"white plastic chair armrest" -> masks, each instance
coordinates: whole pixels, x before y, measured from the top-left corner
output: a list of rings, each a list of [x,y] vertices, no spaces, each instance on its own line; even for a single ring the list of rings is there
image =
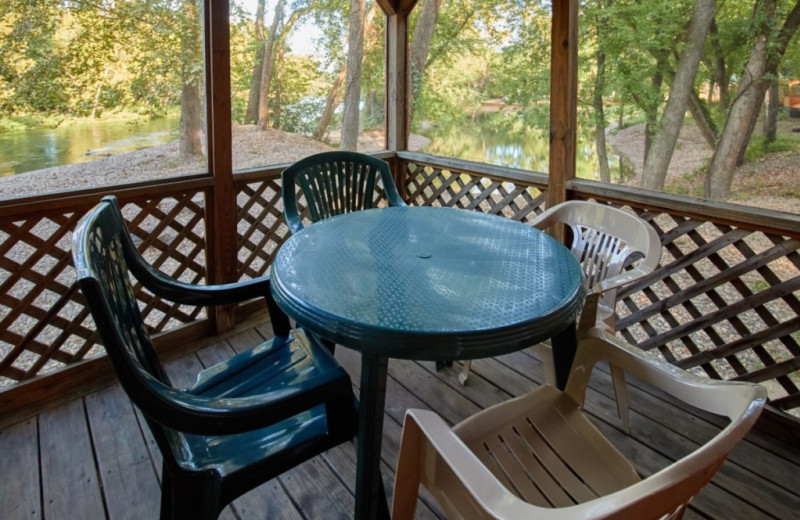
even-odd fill
[[[642,268],[641,266],[630,270],[625,271],[619,274],[603,280],[595,284],[590,290],[597,293],[601,294],[613,289],[618,288],[638,279],[652,272],[654,268]]]
[[[582,335],[574,361],[566,392],[577,402],[581,402],[593,367],[598,361],[608,361],[641,379],[691,405],[706,411],[726,416],[733,421],[745,412],[751,402],[766,400],[766,390],[761,386],[748,383],[712,380],[697,376],[656,358],[649,356],[637,348],[630,346],[613,334],[599,327],[595,327],[586,331]]]

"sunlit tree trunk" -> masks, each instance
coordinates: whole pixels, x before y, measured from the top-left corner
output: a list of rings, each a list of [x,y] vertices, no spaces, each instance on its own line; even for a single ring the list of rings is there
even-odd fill
[[[364,34],[365,6],[365,0],[351,0],[350,6],[347,65],[344,105],[340,149],[356,151],[359,132],[360,100]]]
[[[202,153],[201,82],[201,76],[196,71],[196,64],[202,62],[201,42],[200,33],[201,28],[198,3],[193,0],[184,0],[183,9],[185,18],[183,30],[181,31],[182,71],[181,118],[179,148],[182,156],[194,156]]]
[[[258,118],[258,109],[260,89],[260,83],[263,66],[264,50],[265,39],[264,26],[265,0],[258,0],[255,21],[256,54],[251,78],[249,95],[245,118],[245,123],[255,123]]]
[[[778,112],[780,107],[779,94],[779,87],[777,78],[773,77],[769,84],[768,91],[765,122],[764,128],[765,144],[775,142],[777,135],[777,130]]]
[[[409,58],[409,84],[408,91],[410,98],[410,104],[413,112],[414,108],[424,76],[428,56],[431,42],[435,29],[442,0],[423,0],[422,6],[417,8],[421,10],[411,40]]]
[[[694,93],[694,81],[703,52],[707,33],[716,8],[716,0],[696,0],[694,9],[688,32],[687,43],[681,54],[670,88],[669,97],[654,140],[648,150],[643,168],[642,187],[647,189],[661,191],[664,187],[668,167],[672,157],[691,97]]]
[[[269,128],[269,96],[274,67],[274,60],[275,56],[274,49],[277,32],[283,13],[285,4],[285,0],[278,0],[275,10],[273,20],[264,45],[264,58],[261,76],[261,81],[259,93],[258,120],[257,126],[259,130],[265,130]]]
[[[336,107],[341,101],[341,87],[344,82],[346,75],[346,64],[340,71],[334,84],[329,93],[323,113],[317,126],[313,134],[313,138],[321,141],[324,136],[333,114]]]

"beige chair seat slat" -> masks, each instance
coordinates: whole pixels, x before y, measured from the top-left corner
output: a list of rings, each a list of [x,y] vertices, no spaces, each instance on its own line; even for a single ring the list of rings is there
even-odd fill
[[[576,404],[548,384],[518,399],[528,405],[509,418],[502,408],[491,408],[471,418],[496,427],[477,438],[462,436],[458,427],[453,429],[499,480],[511,481],[518,495],[528,502],[543,506],[562,507],[586,501],[621,489],[638,481],[639,477],[627,460],[583,415]],[[598,460],[598,464],[586,465],[585,460]],[[500,419],[508,420],[501,426],[497,426]]]

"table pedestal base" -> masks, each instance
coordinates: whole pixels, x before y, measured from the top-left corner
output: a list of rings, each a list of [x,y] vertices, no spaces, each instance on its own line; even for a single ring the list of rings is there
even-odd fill
[[[380,469],[381,465],[381,447],[388,363],[388,358],[362,353],[357,452],[357,470],[354,518],[358,520],[389,519],[389,509]]]

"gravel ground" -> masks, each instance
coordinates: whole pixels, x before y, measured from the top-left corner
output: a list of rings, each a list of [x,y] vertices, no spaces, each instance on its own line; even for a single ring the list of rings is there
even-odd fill
[[[734,175],[729,202],[745,205],[800,214],[800,151],[786,153],[772,154],[767,157],[741,166]],[[696,126],[692,124],[686,124],[682,128],[676,148],[669,166],[666,181],[668,191],[702,197],[702,178],[694,174],[711,160],[712,150],[705,142]],[[639,185],[644,159],[644,125],[640,124],[615,132],[610,132],[607,136],[608,143],[629,160],[637,175],[628,184]],[[779,122],[779,133],[800,133],[800,119],[787,119]]]

